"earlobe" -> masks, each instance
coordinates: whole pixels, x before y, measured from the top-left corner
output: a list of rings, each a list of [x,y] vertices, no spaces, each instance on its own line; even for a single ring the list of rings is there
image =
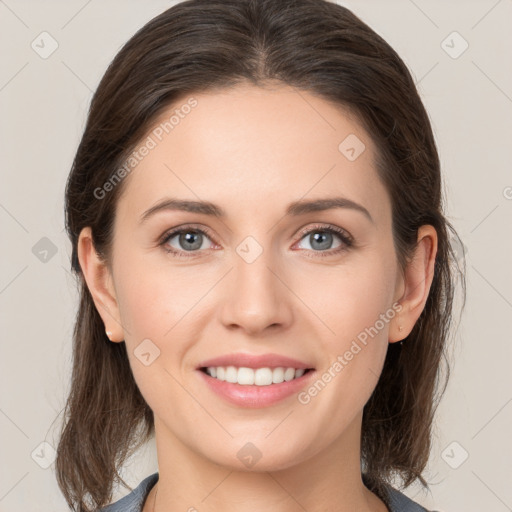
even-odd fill
[[[417,244],[414,253],[405,270],[403,279],[404,283],[404,291],[402,297],[398,300],[402,306],[400,312],[395,318],[389,334],[389,342],[392,343],[402,340],[408,336],[422,312],[425,306],[433,279],[435,266],[435,260],[437,252],[437,233],[434,227],[430,225],[424,225],[419,228],[418,233]]]
[[[83,275],[94,302],[97,310],[101,317],[105,326],[106,335],[112,341],[124,341],[123,331],[120,320],[119,310],[112,278],[111,274],[106,264],[98,255],[93,244],[92,233],[90,227],[84,227],[79,236],[77,249],[79,262],[82,270]]]

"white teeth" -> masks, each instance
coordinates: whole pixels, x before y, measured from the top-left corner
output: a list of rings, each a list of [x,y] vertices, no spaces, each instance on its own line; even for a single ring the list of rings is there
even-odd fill
[[[255,381],[255,372],[251,369],[243,367],[242,367],[238,369],[237,383],[245,385],[253,385]]]
[[[282,383],[284,380],[284,368],[280,367],[279,368],[275,368],[272,373],[272,382],[275,383]]]
[[[255,385],[263,386],[266,385],[271,385],[272,383],[273,371],[269,368],[259,368],[254,372],[255,376],[254,381]]]
[[[237,370],[238,369],[233,366],[229,366],[226,368],[225,377],[226,382],[235,383],[237,382]]]
[[[287,368],[284,373],[284,379],[285,381],[289,381],[293,379],[295,376],[295,370],[292,368]]]
[[[307,370],[303,369],[285,368],[281,367],[271,369],[267,367],[255,369],[244,367],[239,368],[232,366],[226,367],[208,367],[206,371],[209,376],[232,383],[237,383],[243,385],[254,385],[263,386],[282,383],[284,381],[290,381],[303,375]]]

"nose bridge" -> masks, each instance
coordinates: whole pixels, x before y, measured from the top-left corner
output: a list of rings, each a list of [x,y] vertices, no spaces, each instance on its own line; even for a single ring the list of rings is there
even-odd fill
[[[256,332],[274,324],[287,324],[291,318],[291,306],[286,295],[286,288],[276,274],[275,268],[281,267],[276,260],[275,253],[269,245],[265,246],[252,236],[248,236],[236,247],[233,262],[233,269],[231,273],[232,284],[222,312],[222,319],[225,325],[231,325],[235,324],[250,332]],[[270,236],[265,236],[265,244],[270,244]]]

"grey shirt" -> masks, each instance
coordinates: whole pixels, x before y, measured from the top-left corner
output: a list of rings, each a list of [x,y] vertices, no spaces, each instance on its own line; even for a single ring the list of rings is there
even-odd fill
[[[149,493],[158,480],[159,476],[158,471],[144,479],[131,493],[112,504],[100,510],[99,512],[141,512],[145,501]],[[388,485],[389,500],[391,512],[430,512],[415,502],[399,491]]]

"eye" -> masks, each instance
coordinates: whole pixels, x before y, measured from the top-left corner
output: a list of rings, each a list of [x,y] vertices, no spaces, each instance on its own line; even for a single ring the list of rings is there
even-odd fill
[[[200,250],[208,249],[208,244],[205,245],[206,240],[210,238],[208,230],[187,226],[183,227],[177,228],[165,233],[159,244],[163,247],[165,251],[179,257],[192,257]],[[175,245],[170,244],[175,237],[176,241],[174,243]]]
[[[347,250],[353,245],[353,240],[350,234],[338,227],[331,225],[316,225],[300,233],[300,241],[305,239],[310,246],[306,248],[309,252],[316,253],[311,257],[320,256],[331,256]],[[183,226],[181,227],[172,229],[163,235],[159,243],[163,247],[165,251],[177,257],[192,257],[197,256],[200,251],[208,249],[207,239],[211,241],[212,236],[208,229],[189,226]],[[331,246],[335,237],[342,242],[333,249]]]
[[[301,233],[301,240],[305,239],[310,246],[305,248],[317,253],[313,256],[328,256],[339,253],[348,249],[353,245],[353,238],[344,230],[332,225],[317,225]],[[332,244],[335,237],[342,241],[340,244],[332,249]]]

